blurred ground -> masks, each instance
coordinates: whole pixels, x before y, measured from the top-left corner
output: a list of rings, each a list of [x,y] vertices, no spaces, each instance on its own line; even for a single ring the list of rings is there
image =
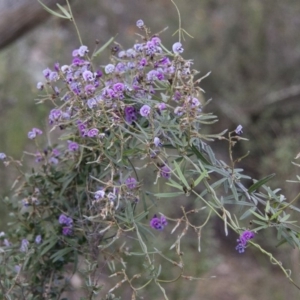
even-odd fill
[[[240,255],[237,253],[232,252],[225,253],[222,250],[222,262],[202,276],[204,277],[215,276],[217,278],[204,280],[198,283],[192,296],[188,300],[259,300],[273,300],[300,299],[300,292],[293,285],[288,282],[283,273],[275,268],[270,271],[267,267],[262,265],[254,258],[245,253]]]

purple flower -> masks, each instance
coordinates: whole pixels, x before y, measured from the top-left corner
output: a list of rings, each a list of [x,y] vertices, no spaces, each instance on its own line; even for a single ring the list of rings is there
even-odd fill
[[[136,26],[141,29],[144,25],[144,21],[140,19],[140,21],[139,19],[136,23]]]
[[[116,92],[123,92],[125,89],[125,85],[122,83],[117,83],[113,85],[113,90]]]
[[[63,235],[68,236],[72,235],[72,231],[73,232],[71,227],[63,227],[62,232]]]
[[[79,55],[78,50],[79,49],[76,49],[72,51],[72,55],[73,57],[77,57]]]
[[[37,235],[35,239],[35,243],[38,244],[40,244],[42,242],[42,238],[41,235]]]
[[[84,64],[85,61],[77,57],[76,57],[72,60],[72,64],[76,66],[80,66]]]
[[[242,244],[245,245],[247,244],[248,240],[253,239],[255,235],[254,232],[253,232],[249,230],[246,230],[242,233],[241,234],[238,240],[237,241]]]
[[[90,95],[94,93],[96,89],[94,85],[90,84],[86,85],[84,89],[86,93],[86,94]]]
[[[235,133],[239,135],[244,132],[241,130],[243,129],[242,125],[238,125],[236,129],[235,128]]]
[[[3,160],[7,158],[5,157],[7,157],[5,153],[0,153],[0,160]]]
[[[59,161],[56,157],[50,157],[49,162],[50,163],[54,165],[56,165],[60,162]]]
[[[238,245],[237,244],[236,249],[239,253],[243,253],[244,252],[246,247],[249,240],[254,238],[255,235],[254,232],[253,232],[249,230],[245,230],[245,231],[241,233],[239,239],[237,239]]]
[[[80,121],[77,122],[78,125],[77,125],[80,132],[83,137],[86,133],[86,124]]]
[[[179,106],[174,109],[174,114],[178,116],[182,116],[184,112],[184,108]]]
[[[193,97],[194,98],[190,98],[189,101],[191,103],[191,107],[194,108],[200,106],[200,102],[197,98]]]
[[[166,104],[164,103],[159,103],[157,106],[160,111],[167,109],[166,108]]]
[[[105,66],[105,70],[106,74],[108,74],[113,73],[113,72],[115,68],[116,67],[112,64],[109,64]]]
[[[55,71],[59,72],[60,66],[60,65],[57,61],[55,64],[54,62],[54,67]]]
[[[73,221],[72,218],[65,216],[67,215],[62,214],[60,215],[58,220],[59,224],[63,225],[72,226]]]
[[[55,147],[52,151],[52,155],[55,157],[59,156],[60,155],[60,151],[56,148]]]
[[[97,106],[97,102],[96,99],[92,98],[91,98],[87,100],[87,104],[90,109],[92,109]]]
[[[65,74],[70,72],[71,71],[70,66],[66,65],[64,65],[61,67],[61,71]]]
[[[125,182],[126,185],[128,189],[134,189],[136,187],[137,183],[136,179],[133,177],[128,177]]]
[[[127,67],[124,63],[120,62],[116,65],[115,70],[116,72],[121,73],[126,72],[127,68]]]
[[[175,91],[175,92],[172,99],[175,101],[179,101],[181,98],[181,93],[179,91]]]
[[[160,168],[160,175],[164,178],[169,179],[171,176],[171,169],[166,165],[164,165],[164,166]]]
[[[37,87],[38,90],[43,90],[44,86],[45,85],[41,82],[38,82],[36,87]]]
[[[119,58],[124,58],[126,56],[126,52],[122,50],[122,51],[119,52],[118,55]]]
[[[185,50],[182,48],[182,44],[179,42],[177,42],[173,44],[172,49],[175,54],[178,54],[183,52]]]
[[[35,162],[39,163],[40,162],[43,160],[43,156],[40,152],[36,152],[35,155]]]
[[[138,44],[134,44],[133,47],[136,52],[143,52],[143,44],[136,43]]]
[[[150,106],[146,105],[143,105],[140,110],[140,112],[141,116],[146,117],[148,117],[150,113],[151,109]]]
[[[155,36],[155,38],[154,36],[151,40],[157,47],[161,42],[160,38]]]
[[[97,200],[104,198],[105,194],[105,191],[101,189],[101,190],[96,191],[94,195],[94,198]]]
[[[98,78],[102,77],[103,75],[102,71],[101,70],[97,70],[94,74],[95,77]]]
[[[55,85],[54,90],[56,95],[58,96],[60,93],[60,89],[56,86]]]
[[[159,219],[157,216],[158,215],[154,215],[152,219],[150,221],[150,226],[155,229],[158,230],[163,230],[166,225],[167,225],[167,221],[165,217],[163,216],[162,215]]]
[[[239,253],[244,253],[245,251],[245,245],[244,245],[240,243],[236,246],[235,250],[236,249]]]
[[[152,70],[148,72],[147,75],[147,80],[149,81],[153,81],[157,79],[157,72],[156,70]]]
[[[104,97],[110,99],[115,97],[116,95],[115,91],[113,89],[109,88],[105,88],[104,90],[103,88],[102,95]]]
[[[40,129],[36,128],[33,128],[32,130],[28,132],[28,138],[30,139],[34,139],[37,135],[41,135],[43,133]]]
[[[146,58],[142,58],[139,62],[139,64],[141,67],[145,67],[147,64],[147,59]]]
[[[161,147],[162,145],[160,138],[156,137],[154,139],[154,143],[156,147]]]
[[[49,124],[53,124],[56,121],[58,121],[62,114],[62,111],[59,109],[53,109],[50,111],[49,118]]]
[[[132,124],[132,122],[133,122],[137,120],[136,111],[134,107],[132,106],[128,106],[126,107],[125,107],[124,111],[125,115],[125,119],[127,123]]]
[[[128,70],[129,69],[134,69],[135,67],[135,62],[133,61],[131,61],[127,63]]]
[[[167,66],[171,64],[171,62],[169,58],[167,57],[163,57],[163,58],[159,60],[159,64],[164,65],[162,66]]]
[[[94,75],[91,71],[87,70],[85,70],[82,74],[83,79],[86,81],[93,81],[94,79]]]
[[[155,42],[149,41],[148,41],[144,47],[144,48],[146,52],[146,54],[150,56],[155,54],[157,51],[157,46],[153,43]]]
[[[68,141],[68,150],[74,152],[78,150],[79,148],[79,147],[78,143],[72,141]]]
[[[59,78],[59,76],[57,72],[51,72],[49,75],[49,80],[52,81],[57,81]]]
[[[29,241],[26,239],[22,239],[21,244],[20,251],[22,252],[26,252],[28,251]]]
[[[129,58],[134,58],[136,55],[136,51],[132,49],[128,49],[126,52],[126,56]]]
[[[99,130],[97,128],[93,128],[91,129],[87,132],[87,136],[90,137],[94,137],[98,135],[99,134]]]
[[[43,70],[43,74],[45,78],[48,78],[50,74],[52,71],[48,68],[47,68]]]
[[[88,47],[83,45],[78,49],[78,55],[82,57],[89,52]]]

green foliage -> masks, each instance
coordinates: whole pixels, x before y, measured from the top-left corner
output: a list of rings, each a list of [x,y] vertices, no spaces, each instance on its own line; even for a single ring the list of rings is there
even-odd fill
[[[123,55],[116,55],[123,50],[119,44],[115,44],[118,50],[111,49],[110,63],[102,68],[102,75],[98,76],[95,59],[98,54],[112,43],[112,39],[89,56],[86,48],[83,54],[74,55],[80,60],[66,67],[69,71],[60,68],[54,81],[46,75],[45,92],[39,99],[39,103],[52,102],[54,107],[49,116],[52,127],[50,131],[59,136],[57,143],[44,148],[39,142],[38,133],[33,129],[31,133],[36,144],[37,153],[26,152],[41,164],[26,173],[22,168],[22,161],[18,161],[9,156],[3,158],[4,166],[14,166],[21,174],[14,186],[14,194],[3,202],[9,205],[13,219],[8,232],[1,236],[0,260],[0,295],[5,299],[61,299],[65,292],[73,288],[71,281],[74,274],[80,274],[81,282],[80,287],[86,295],[81,299],[96,299],[100,293],[103,299],[121,299],[120,289],[125,285],[130,288],[133,300],[143,295],[143,290],[153,285],[168,299],[166,286],[184,279],[193,280],[197,279],[186,271],[184,249],[188,230],[194,231],[196,248],[200,253],[202,232],[215,215],[224,222],[224,234],[228,235],[228,228],[241,235],[248,229],[255,233],[270,228],[277,228],[279,244],[287,243],[299,249],[299,227],[291,217],[290,210],[299,213],[299,209],[293,205],[297,198],[289,202],[279,189],[272,189],[266,185],[274,174],[255,181],[236,166],[247,154],[241,157],[234,158],[234,146],[241,141],[240,130],[224,131],[219,134],[207,134],[204,129],[218,120],[213,114],[204,112],[207,103],[202,102],[202,90],[198,85],[204,77],[197,79],[198,71],[192,68],[192,61],[184,58],[179,51],[169,51],[145,25],[141,25],[140,43],[135,45],[136,49],[142,45],[142,50],[128,51]],[[218,158],[213,149],[215,139],[221,140],[228,145],[228,164]],[[160,212],[162,201],[167,201],[170,208],[176,206],[179,198],[185,199],[176,218],[167,212]],[[254,242],[246,240],[271,258],[272,263],[277,264],[292,283],[291,275],[273,255]],[[164,232],[169,248],[165,249],[155,242],[158,228]],[[102,271],[111,276],[110,288],[104,291],[98,275]],[[71,10],[58,6],[63,15],[54,13],[58,17],[73,19]],[[119,62],[130,66],[124,70],[110,71],[111,66],[117,68]],[[191,217],[201,213],[202,218],[200,225]],[[251,218],[252,227],[245,226],[245,218]],[[128,264],[128,257],[134,257],[136,264]],[[239,207],[238,214],[233,211],[232,206]],[[87,70],[92,79],[83,77]],[[121,90],[116,89],[116,84],[122,84]],[[141,59],[146,59],[146,63],[141,67]],[[157,215],[150,219],[153,210]],[[154,219],[162,223],[155,225]],[[155,77],[149,77],[154,70]],[[143,113],[143,108],[150,110]]]

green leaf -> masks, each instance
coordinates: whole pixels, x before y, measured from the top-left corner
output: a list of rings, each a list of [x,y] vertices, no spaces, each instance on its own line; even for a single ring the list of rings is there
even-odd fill
[[[74,249],[70,247],[68,247],[63,249],[62,249],[53,254],[50,258],[51,260],[52,258],[52,262],[55,262],[59,260],[64,256],[70,252],[75,250]]]
[[[75,178],[77,174],[75,173],[72,174],[71,172],[71,174],[68,178],[68,179],[65,180],[62,188],[60,192],[59,197],[61,197],[69,185],[73,180]]]
[[[190,147],[193,152],[197,157],[200,160],[204,163],[208,165],[209,165],[213,166],[212,165],[203,155],[194,145],[191,145]]]
[[[267,218],[260,215],[255,212],[256,211],[250,210],[252,214],[258,218],[259,219],[265,221],[267,221]]]
[[[155,194],[156,197],[161,198],[167,198],[176,197],[180,195],[182,195],[185,193],[183,192],[174,192],[172,193],[159,193]]]
[[[194,187],[196,187],[204,178],[208,176],[208,175],[207,171],[203,171],[200,175],[194,182]]]
[[[43,6],[46,11],[55,16],[61,18],[65,19],[69,19],[69,18],[63,15],[58,13],[53,10],[52,10],[49,8],[39,0],[37,1]]]
[[[180,168],[180,167],[176,161],[174,161],[174,165],[178,175],[180,178],[180,179],[187,189],[191,188],[190,187]]]
[[[40,256],[40,257],[47,253],[50,249],[54,247],[58,240],[58,238],[56,237],[52,237],[52,238],[44,242],[43,245],[47,245],[48,244],[48,246],[47,246],[41,251]]]
[[[56,6],[57,5],[59,9],[63,12],[68,19],[72,19],[72,17],[68,11],[63,7],[59,4],[57,2]]]
[[[98,54],[99,54],[105,49],[113,42],[115,38],[113,37],[111,37],[104,45],[95,52],[93,53],[92,58],[96,57]]]
[[[165,184],[176,188],[182,190],[182,185],[178,184],[178,183],[171,179],[169,179],[169,182],[165,182],[167,183]]]
[[[145,218],[149,213],[150,212],[146,211],[140,214],[140,215],[135,218],[135,222],[138,222]]]
[[[275,174],[274,172],[273,174],[269,175],[253,184],[253,185],[249,187],[248,192],[251,193],[253,192],[263,185],[267,182],[276,175]]]

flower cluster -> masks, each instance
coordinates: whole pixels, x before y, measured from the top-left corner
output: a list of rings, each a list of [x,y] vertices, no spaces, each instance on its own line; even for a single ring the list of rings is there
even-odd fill
[[[154,229],[159,230],[163,230],[166,225],[167,225],[167,221],[165,217],[163,216],[162,215],[159,219],[157,216],[158,215],[154,215],[150,222],[150,226]]]
[[[82,46],[72,52],[72,63],[61,65],[56,63],[53,69],[47,68],[42,72],[48,84],[38,82],[38,89],[50,86],[54,92],[51,98],[63,100],[64,104],[51,110],[49,116],[49,124],[64,129],[72,126],[72,124],[77,124],[78,132],[80,137],[91,138],[103,137],[109,127],[108,123],[111,119],[114,123],[132,125],[136,122],[144,122],[144,118],[156,118],[165,111],[176,117],[183,117],[181,122],[185,123],[184,115],[195,116],[201,112],[201,105],[199,99],[199,89],[192,88],[188,91],[181,91],[179,87],[172,88],[172,94],[168,96],[169,100],[177,102],[177,106],[167,104],[167,98],[161,99],[159,85],[171,87],[174,79],[179,79],[181,83],[190,80],[192,62],[184,60],[179,56],[183,51],[182,43],[177,42],[172,46],[173,53],[164,51],[159,37],[155,35],[151,37],[146,36],[143,42],[134,44],[130,49],[122,49],[118,44],[110,63],[98,69],[94,69],[88,56],[89,50],[87,46]],[[148,32],[143,21],[137,21],[137,27]],[[40,133],[34,129],[27,135],[32,139]],[[104,119],[91,117],[91,111],[95,111],[98,116],[105,115]],[[69,151],[76,151],[73,144],[69,144]]]
[[[246,247],[249,240],[254,238],[255,235],[254,232],[253,232],[249,230],[244,230],[246,231],[242,232],[239,238],[238,240],[237,238],[238,246],[237,244],[236,249],[239,253],[243,253],[244,252]]]
[[[83,45],[74,50],[68,64],[55,63],[52,68],[47,68],[43,71],[44,81],[37,84],[37,88],[45,94],[42,101],[50,100],[54,106],[50,111],[48,117],[51,132],[58,129],[55,136],[59,136],[58,142],[42,148],[36,140],[36,149],[34,153],[28,153],[39,163],[30,174],[26,174],[23,185],[19,188],[16,199],[21,202],[21,214],[27,214],[30,225],[21,227],[24,233],[20,242],[20,236],[15,236],[18,242],[18,249],[27,254],[33,249],[43,249],[41,255],[51,260],[56,279],[63,275],[62,264],[72,263],[74,259],[65,248],[63,236],[72,238],[72,249],[81,249],[82,253],[89,252],[98,253],[102,242],[108,240],[105,235],[107,230],[114,235],[113,242],[121,236],[123,227],[128,225],[128,230],[134,230],[133,222],[142,227],[145,226],[144,218],[148,215],[148,206],[145,201],[159,201],[159,196],[145,192],[147,181],[139,178],[142,169],[146,170],[147,176],[170,180],[172,173],[176,181],[176,170],[173,170],[173,162],[181,153],[191,154],[189,147],[197,139],[202,117],[205,121],[200,102],[201,91],[194,79],[196,71],[192,69],[192,61],[184,59],[181,55],[183,48],[180,42],[173,43],[172,51],[168,51],[163,45],[158,35],[151,36],[143,21],[139,20],[136,26],[146,34],[129,49],[124,49],[118,44],[112,48],[110,59],[105,65],[99,66],[89,57],[89,48]],[[167,217],[154,215],[148,226],[156,230],[163,230],[167,224]],[[32,272],[38,276],[47,273],[47,266],[41,258]],[[34,140],[44,133],[39,128],[32,128],[28,133],[28,138]],[[12,158],[0,152],[0,158],[5,164],[11,162]],[[138,216],[140,199],[146,211]],[[177,151],[175,156],[169,154],[169,149]],[[74,219],[78,227],[74,230]],[[14,242],[10,238],[7,244]],[[59,229],[60,235],[55,234]]]
[[[65,216],[67,215],[61,214],[58,220],[59,224],[64,225],[62,229],[62,234],[67,236],[72,234],[73,220],[72,218]]]

